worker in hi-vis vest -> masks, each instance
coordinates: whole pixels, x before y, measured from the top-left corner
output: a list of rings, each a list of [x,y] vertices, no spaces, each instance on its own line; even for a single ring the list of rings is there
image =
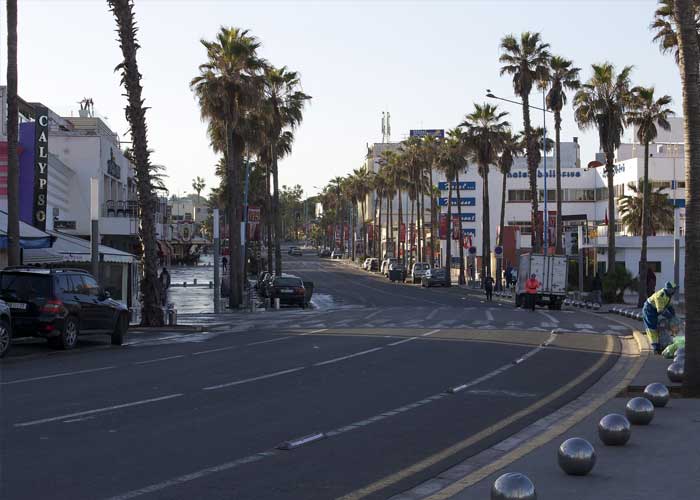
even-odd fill
[[[643,309],[643,320],[646,332],[654,352],[660,354],[663,348],[660,344],[659,339],[659,334],[657,330],[659,316],[663,316],[669,319],[675,318],[675,311],[671,303],[672,298],[678,287],[674,282],[668,281],[663,288],[654,293],[645,301]]]

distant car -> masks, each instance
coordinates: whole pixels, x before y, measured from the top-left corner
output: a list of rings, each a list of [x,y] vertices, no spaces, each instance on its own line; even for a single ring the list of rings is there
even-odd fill
[[[319,257],[324,258],[332,257],[331,256],[331,251],[328,249],[325,248],[318,251],[320,252],[318,253]]]
[[[291,247],[289,251],[289,255],[296,256],[302,256],[302,252],[300,248],[298,247]]]
[[[12,336],[11,313],[9,306],[2,300],[0,300],[0,358],[4,356],[9,351],[11,344]]]
[[[371,260],[371,258],[366,258],[363,263],[362,265],[362,269],[367,270],[369,270],[369,264]]]
[[[303,281],[300,277],[284,275],[274,278],[271,282],[269,288],[269,295],[272,300],[279,298],[282,305],[297,305],[303,308],[306,306],[305,289]]]
[[[369,261],[367,268],[368,271],[378,271],[379,269],[379,259],[375,258],[370,258]]]
[[[293,250],[297,247],[292,246],[288,248],[288,255],[292,255]]]
[[[129,323],[128,309],[121,303],[111,299],[109,292],[104,290],[88,272],[80,269],[42,269],[27,267],[9,267],[0,272],[0,298],[6,302],[12,313],[12,327],[15,335],[45,337],[53,348],[72,349],[77,343],[78,335],[85,333],[110,333],[112,345],[121,345],[125,338]]]
[[[421,279],[421,287],[444,286],[451,286],[447,280],[447,272],[445,268],[433,268],[426,271],[424,275]]]
[[[413,264],[411,271],[411,275],[413,283],[420,283],[422,279],[426,272],[430,269],[430,265],[425,262],[417,262]]]
[[[406,268],[404,264],[400,262],[393,262],[389,264],[388,277],[391,278],[396,272],[400,273],[397,279],[402,282],[405,281],[406,273]]]
[[[341,259],[342,257],[342,251],[338,250],[334,250],[331,254],[331,259]]]
[[[391,263],[398,262],[398,258],[387,258],[382,261],[380,269],[380,272],[386,276],[388,276],[389,266]]]

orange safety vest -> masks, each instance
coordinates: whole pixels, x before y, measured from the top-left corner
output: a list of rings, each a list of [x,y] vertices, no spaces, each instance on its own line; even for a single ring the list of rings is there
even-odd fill
[[[540,283],[537,279],[529,278],[526,282],[525,286],[527,294],[536,294],[537,290],[540,285]]]

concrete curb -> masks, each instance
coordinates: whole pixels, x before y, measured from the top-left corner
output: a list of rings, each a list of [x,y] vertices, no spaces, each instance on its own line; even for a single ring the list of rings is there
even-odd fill
[[[648,355],[648,345],[639,331],[632,335],[616,337],[620,342],[620,356],[614,366],[580,396],[552,413],[542,418],[497,444],[471,457],[418,486],[401,494],[390,497],[390,500],[445,500],[487,477],[562,434],[595,411],[605,403],[627,388],[641,368]]]

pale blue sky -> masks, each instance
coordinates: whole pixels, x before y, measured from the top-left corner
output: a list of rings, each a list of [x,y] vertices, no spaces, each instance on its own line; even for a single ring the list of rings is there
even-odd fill
[[[512,99],[511,80],[499,76],[499,42],[503,34],[527,30],[540,31],[554,53],[573,59],[587,79],[591,63],[609,60],[619,66],[632,63],[634,84],[655,85],[658,92],[672,95],[677,113],[681,103],[679,75],[671,57],[660,54],[648,28],[656,4],[655,0],[571,1],[449,1],[439,2],[373,1],[278,2],[137,0],[135,10],[139,28],[139,61],[147,106],[150,147],[155,150],[153,162],[166,165],[171,193],[190,191],[193,176],[204,176],[209,187],[215,183],[214,168],[216,158],[210,148],[189,83],[206,55],[198,39],[213,37],[220,25],[246,27],[264,43],[260,54],[274,64],[300,71],[304,90],[313,97],[297,136],[293,152],[281,165],[281,183],[302,185],[309,195],[335,175],[343,175],[362,165],[366,143],[381,140],[381,110],[392,112],[392,139],[402,139],[411,128],[449,128],[455,126],[476,101],[483,101],[486,88]],[[19,88],[23,99],[42,102],[68,116],[82,97],[93,97],[98,114],[105,115],[113,129],[123,135],[128,128],[123,115],[124,99],[114,67],[121,59],[114,32],[115,22],[103,0],[19,0]],[[568,107],[564,113],[563,141],[579,135],[582,145],[582,160],[585,165],[598,149],[596,133],[578,131]],[[2,2],[2,28],[1,80],[6,81],[5,6]],[[518,107],[504,104],[516,129],[523,128]]]

